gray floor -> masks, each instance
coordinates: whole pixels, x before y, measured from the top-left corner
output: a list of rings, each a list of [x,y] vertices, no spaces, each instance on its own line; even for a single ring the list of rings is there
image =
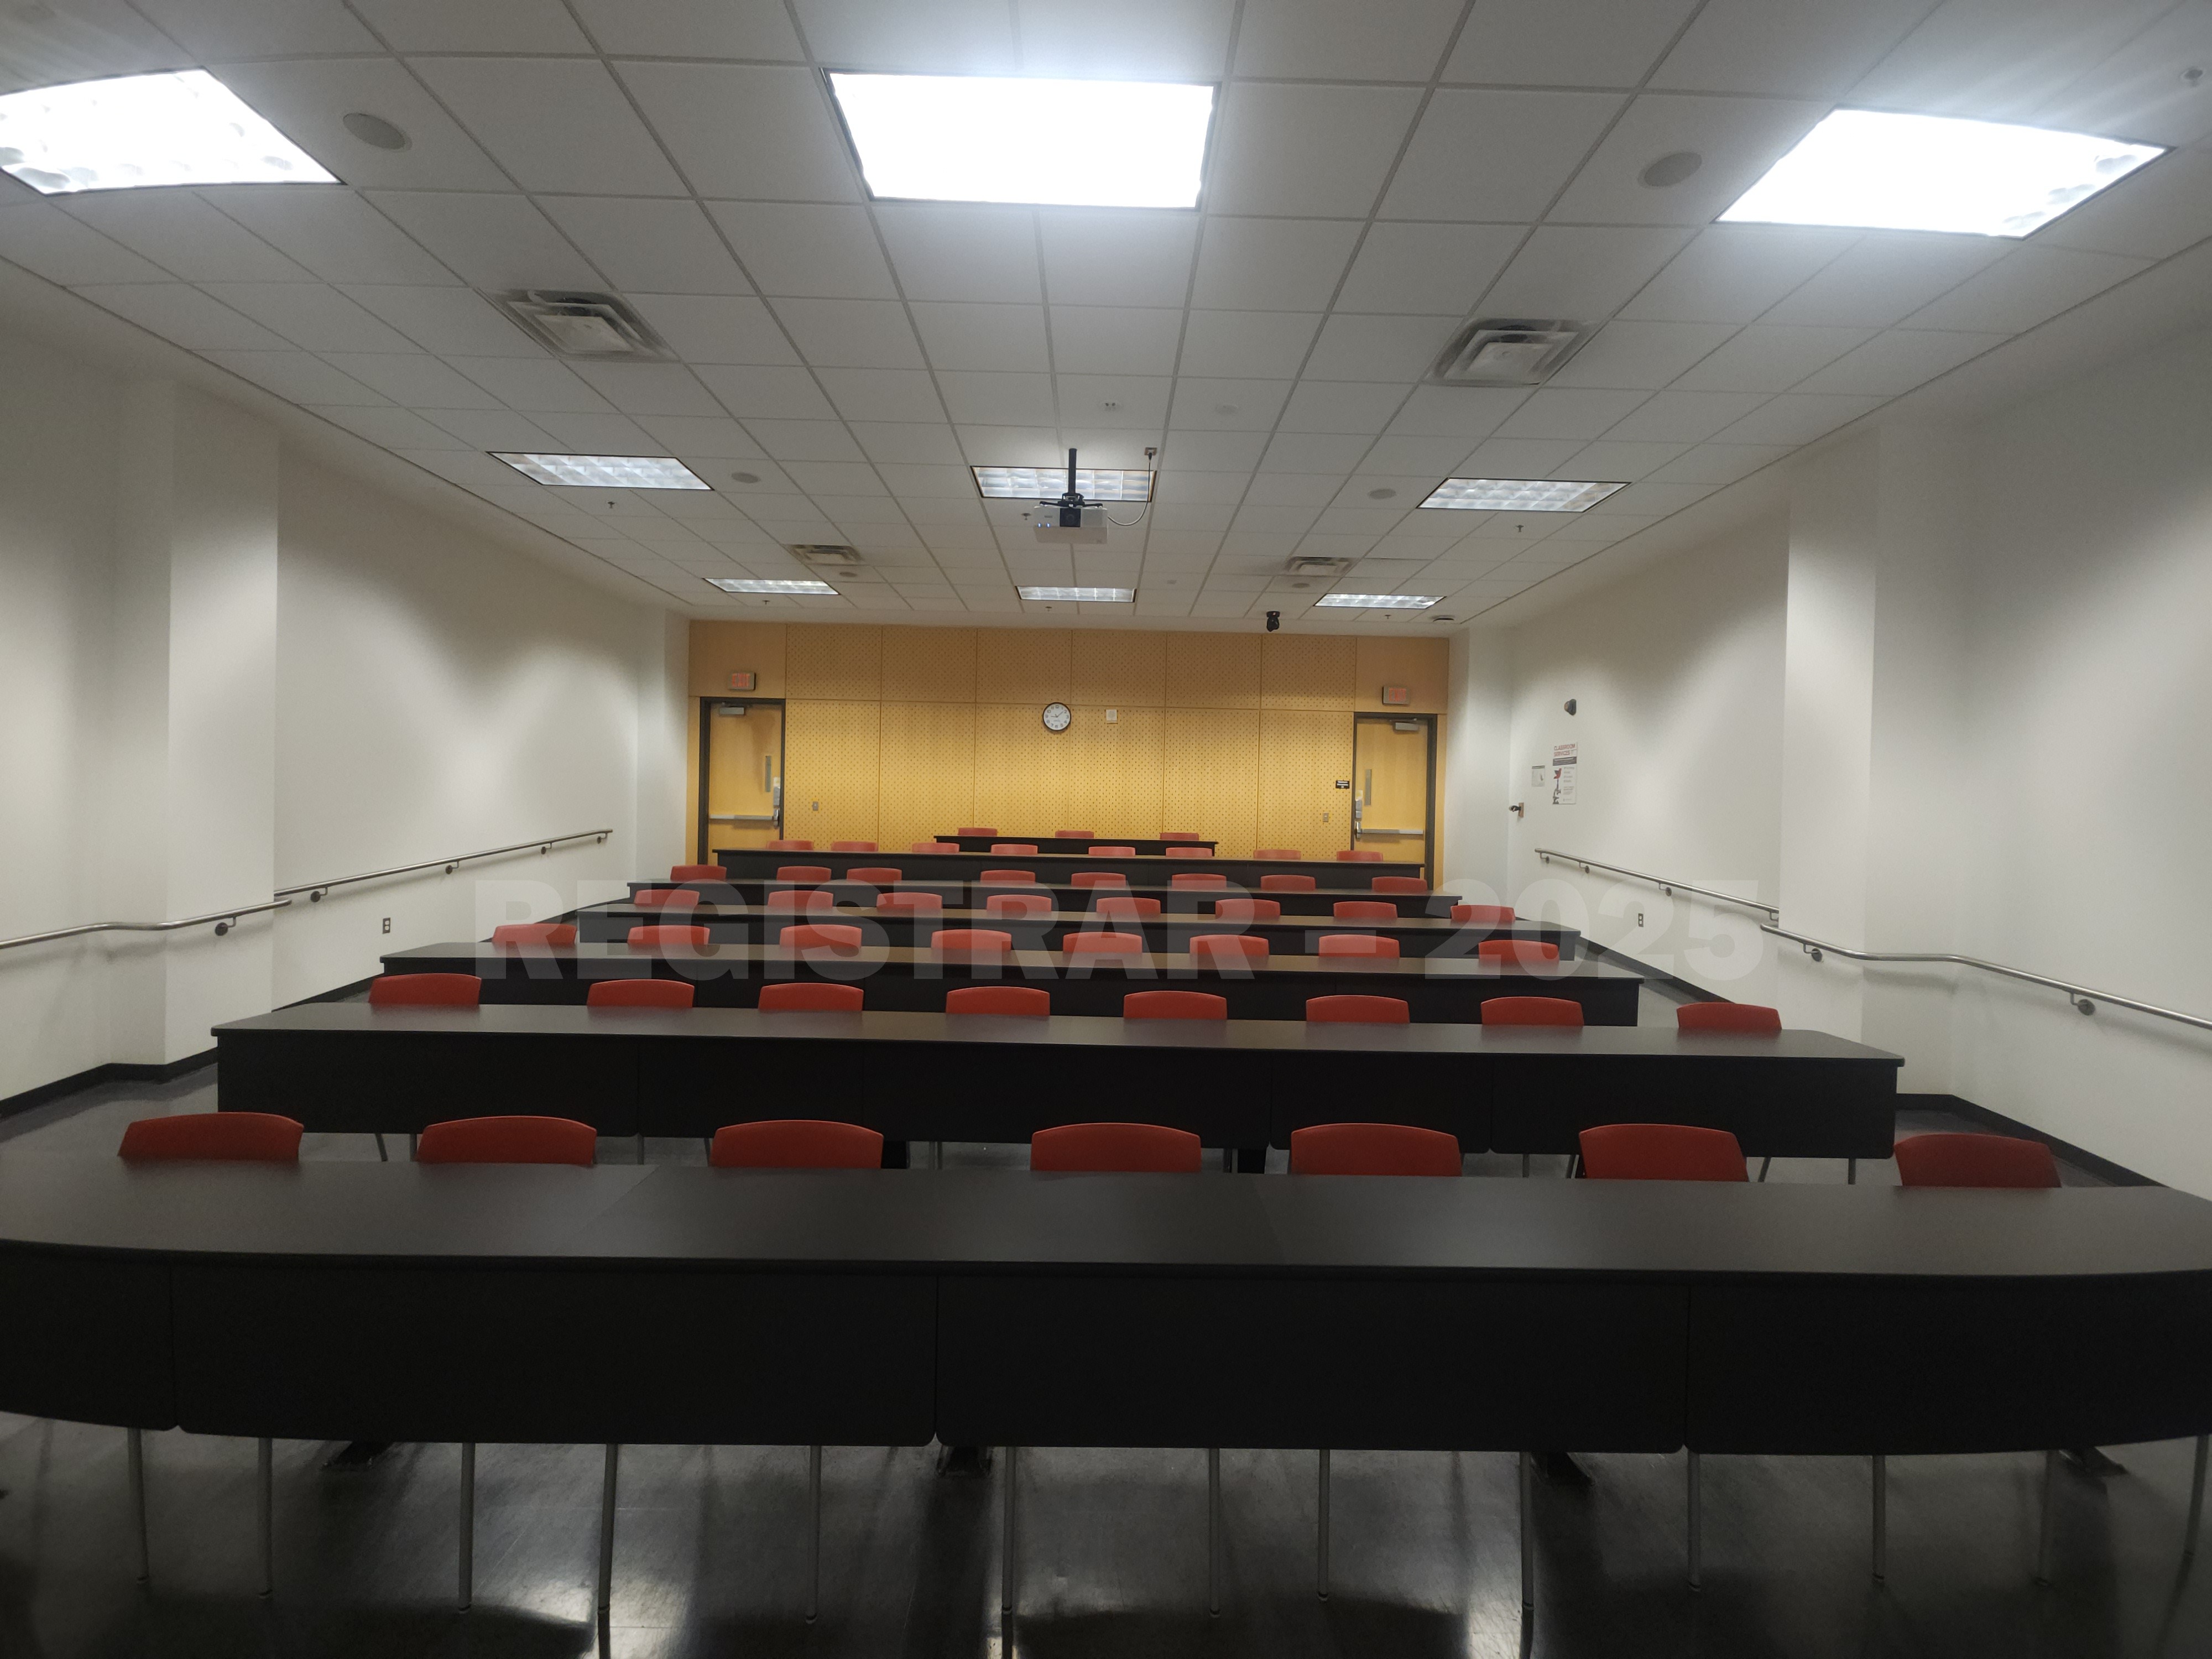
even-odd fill
[[[1503,1455],[1340,1454],[1334,1459],[1334,1595],[1314,1595],[1315,1459],[1311,1452],[1225,1452],[1226,1574],[1220,1619],[1205,1613],[1205,1460],[1197,1453],[1030,1451],[1022,1460],[1022,1613],[1009,1630],[997,1617],[1000,1481],[939,1474],[938,1449],[827,1451],[822,1618],[805,1624],[805,1453],[724,1446],[625,1449],[612,1615],[595,1627],[591,1599],[600,1468],[598,1448],[485,1447],[480,1453],[476,1609],[452,1612],[458,1455],[451,1446],[398,1446],[363,1472],[325,1472],[333,1444],[278,1444],[276,1597],[254,1595],[252,1443],[173,1433],[148,1437],[155,1583],[149,1594],[131,1583],[124,1436],[113,1430],[0,1415],[0,1659],[107,1659],[107,1656],[654,1656],[732,1655],[1232,1656],[1774,1656],[1776,1659],[2212,1654],[2212,1589],[2179,1559],[2191,1449],[2179,1443],[2113,1449],[2127,1472],[2104,1479],[2061,1474],[2056,1584],[2032,1584],[2041,1459],[2029,1455],[1892,1460],[1888,1584],[1868,1581],[1869,1471],[1857,1459],[1707,1459],[1705,1589],[1684,1584],[1682,1458],[1588,1456],[1589,1485],[1538,1483],[1538,1612],[1525,1626],[1519,1608],[1513,1460]],[[131,1118],[212,1105],[211,1071],[164,1085],[102,1087],[0,1122],[0,1141],[104,1156]],[[368,1137],[314,1136],[307,1158],[374,1158]],[[1838,1165],[1783,1159],[1773,1181],[1841,1181]],[[1019,1164],[1021,1149],[952,1146],[946,1162]],[[1472,1158],[1469,1174],[1517,1176],[1518,1159]],[[697,1143],[653,1141],[650,1158],[698,1161]],[[611,1312],[578,1340],[620,1340]],[[1933,1114],[1906,1114],[1905,1128],[1956,1127]],[[1671,1021],[1671,1005],[1647,995],[1646,1019]],[[1891,1165],[1865,1164],[1862,1180],[1893,1181]],[[1498,1333],[1498,1364],[1512,1364],[1512,1333]],[[627,1139],[602,1147],[611,1160],[636,1155]]]

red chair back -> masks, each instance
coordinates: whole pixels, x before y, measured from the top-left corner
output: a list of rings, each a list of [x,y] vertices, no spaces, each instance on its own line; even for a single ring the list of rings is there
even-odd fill
[[[759,994],[757,1007],[765,1012],[853,1012],[863,1010],[864,997],[861,987],[848,984],[796,981],[765,984]]]
[[[1062,952],[1071,955],[1081,953],[1127,955],[1142,953],[1146,947],[1141,935],[1113,932],[1075,932],[1064,936]]]
[[[2061,1185],[2056,1160],[2049,1147],[2042,1142],[1996,1134],[1952,1133],[1919,1134],[1898,1140],[1894,1150],[1901,1185],[1919,1188],[2055,1188]]]
[[[941,915],[944,908],[942,896],[934,893],[908,892],[893,892],[879,896],[875,908],[879,911],[896,911],[927,915]]]
[[[1302,860],[1303,855],[1299,848],[1256,848],[1253,855],[1255,860],[1290,861]]]
[[[1203,838],[1196,832],[1163,831],[1158,838],[1164,842],[1195,842]]]
[[[1378,1123],[1340,1123],[1311,1126],[1294,1130],[1290,1139],[1291,1174],[1426,1176],[1458,1176],[1462,1172],[1460,1143],[1449,1133],[1417,1127]]]
[[[480,1005],[482,980],[477,975],[444,973],[384,975],[371,981],[368,1001],[374,1007],[416,1006],[477,1007]]]
[[[1226,1020],[1229,1013],[1227,1000],[1218,994],[1183,990],[1152,990],[1126,994],[1122,1011],[1124,1018],[1156,1018]]]
[[[1696,1002],[1677,1006],[1678,1030],[1768,1035],[1778,1034],[1784,1029],[1778,1011],[1771,1007],[1729,1002]]]
[[[296,1163],[304,1127],[297,1121],[277,1115],[239,1111],[193,1113],[140,1120],[127,1125],[118,1149],[119,1157],[134,1161],[246,1161],[284,1164]]]
[[[844,878],[849,881],[860,882],[877,886],[889,886],[902,879],[902,871],[897,868],[869,866],[871,867],[848,867]]]
[[[1049,896],[1042,894],[1001,894],[989,895],[985,906],[987,914],[993,916],[1021,916],[1051,914],[1054,902]]]
[[[1096,830],[1058,830],[1054,832],[1055,840],[1081,840],[1087,842],[1096,840]]]
[[[1039,848],[1036,843],[994,843],[988,851],[996,855],[1023,855],[1037,854]]]
[[[1335,852],[1334,858],[1339,861],[1381,861],[1382,854],[1379,851],[1363,849],[1346,849]]]
[[[701,902],[699,894],[689,889],[650,889],[641,890],[634,896],[633,903],[642,908],[692,908]]]
[[[1559,945],[1548,942],[1522,939],[1509,938],[1481,940],[1477,945],[1478,959],[1522,964],[1540,963],[1556,963],[1559,959]]]
[[[1185,947],[1191,957],[1238,958],[1251,962],[1264,961],[1269,954],[1267,941],[1257,936],[1241,934],[1192,935]]]
[[[965,838],[995,837],[1000,833],[997,828],[988,826],[969,826],[957,828],[955,833],[957,836]]]
[[[537,922],[501,924],[495,927],[489,941],[495,945],[565,946],[575,945],[578,937],[576,927],[566,923]]]
[[[975,986],[957,988],[947,993],[944,1011],[949,1014],[1011,1015],[1030,1017],[1048,1017],[1051,1012],[1049,994],[1041,988],[1007,986]]]
[[[1220,898],[1215,902],[1213,914],[1218,920],[1247,921],[1279,920],[1281,913],[1280,902],[1238,896]]]
[[[863,942],[862,929],[848,924],[802,924],[782,927],[778,941],[783,948],[793,950],[827,949],[842,951],[860,949]]]
[[[1400,913],[1395,904],[1376,901],[1340,901],[1333,903],[1332,913],[1334,918],[1340,921],[1396,921]]]
[[[1590,1179],[1742,1182],[1748,1180],[1746,1161],[1735,1136],[1726,1131],[1698,1127],[1659,1124],[1613,1124],[1583,1129],[1578,1136],[1584,1176]]]
[[[1034,871],[1024,869],[1001,868],[983,871],[978,878],[981,884],[1006,884],[1031,886],[1038,884]]]
[[[1486,999],[1480,1005],[1480,1023],[1486,1026],[1548,1026],[1581,1029],[1586,1022],[1581,1003],[1571,999],[1534,996],[1505,996]]]
[[[1291,873],[1262,875],[1259,885],[1262,891],[1311,891],[1316,889],[1316,878],[1309,875]]]
[[[1402,956],[1398,940],[1370,934],[1332,934],[1322,936],[1318,942],[1316,955],[1322,957],[1350,957],[1397,959]]]
[[[1380,892],[1424,893],[1429,890],[1427,884],[1419,878],[1390,876],[1377,876],[1371,879],[1370,890]]]
[[[770,914],[835,910],[836,896],[826,888],[777,889],[767,894],[764,909]]]
[[[1196,1134],[1170,1127],[1139,1123],[1087,1123],[1060,1126],[1036,1132],[1031,1138],[1031,1170],[1054,1172],[1121,1172],[1198,1173],[1201,1166],[1201,1146]]]
[[[860,853],[874,853],[879,850],[875,841],[833,841],[830,849],[833,853],[850,854]]]
[[[1070,879],[1073,886],[1088,888],[1105,886],[1109,887],[1125,887],[1128,885],[1127,876],[1121,872],[1086,871],[1073,873]]]
[[[709,943],[709,930],[703,925],[643,924],[629,929],[626,942],[629,947],[661,949],[673,947],[704,949]]]
[[[1103,844],[1097,844],[1086,847],[1086,854],[1095,856],[1134,856],[1136,848],[1133,846]]]
[[[1451,907],[1450,917],[1455,923],[1494,926],[1511,924],[1516,918],[1513,907],[1499,905],[1460,904]]]
[[[1180,872],[1170,876],[1170,885],[1173,889],[1184,890],[1223,888],[1228,884],[1226,876],[1217,872]]]
[[[1135,920],[1160,917],[1162,911],[1162,902],[1155,898],[1123,894],[1102,896],[1094,900],[1092,913],[1102,918],[1111,917]]]
[[[941,929],[932,936],[930,946],[933,951],[947,955],[998,955],[1012,948],[1013,942],[1012,935],[1000,931],[981,929]]]
[[[587,988],[586,1007],[646,1007],[689,1010],[695,1006],[696,990],[692,983],[679,980],[653,978],[595,981]]]
[[[725,1126],[717,1131],[709,1146],[709,1164],[718,1168],[867,1169],[881,1168],[883,1137],[878,1131],[848,1123],[813,1120],[779,1120]]]
[[[672,866],[670,878],[674,881],[719,881],[726,879],[726,867],[720,864],[678,864]]]
[[[1163,848],[1164,855],[1170,858],[1185,859],[1210,859],[1214,856],[1213,850],[1208,848],[1194,846],[1169,845]]]
[[[960,849],[956,842],[919,842],[912,844],[910,850],[918,854],[957,853]]]
[[[435,1122],[421,1132],[416,1146],[416,1161],[425,1164],[539,1164],[591,1166],[595,1163],[597,1132],[591,1125],[564,1118],[527,1115],[498,1115]]]
[[[780,881],[799,883],[825,882],[830,879],[832,872],[829,866],[805,865],[791,865],[778,867],[775,878]]]
[[[1339,994],[1308,999],[1305,1004],[1305,1019],[1311,1023],[1410,1024],[1410,1005],[1402,999],[1360,994]]]
[[[809,839],[776,839],[767,842],[764,845],[764,850],[784,852],[811,852],[814,848],[814,843]]]

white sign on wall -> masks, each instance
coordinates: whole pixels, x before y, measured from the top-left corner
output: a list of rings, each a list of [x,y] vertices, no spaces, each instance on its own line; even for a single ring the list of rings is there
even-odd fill
[[[1578,760],[1578,745],[1572,744],[1555,745],[1553,752],[1552,772],[1553,805],[1567,805],[1576,804],[1577,798]]]

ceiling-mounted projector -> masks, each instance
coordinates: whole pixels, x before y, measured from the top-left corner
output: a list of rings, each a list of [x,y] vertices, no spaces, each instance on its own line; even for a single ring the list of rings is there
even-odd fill
[[[1067,451],[1066,488],[1059,497],[1042,500],[1027,514],[1036,541],[1047,546],[1103,543],[1106,539],[1108,521],[1099,504],[1085,498],[1077,485],[1077,448],[1072,447]]]

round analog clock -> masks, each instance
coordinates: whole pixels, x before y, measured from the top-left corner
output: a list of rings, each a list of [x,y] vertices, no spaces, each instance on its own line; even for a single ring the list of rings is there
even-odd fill
[[[1072,724],[1072,714],[1067,706],[1061,702],[1055,702],[1047,704],[1042,711],[1042,722],[1047,730],[1055,732],[1065,732]]]

